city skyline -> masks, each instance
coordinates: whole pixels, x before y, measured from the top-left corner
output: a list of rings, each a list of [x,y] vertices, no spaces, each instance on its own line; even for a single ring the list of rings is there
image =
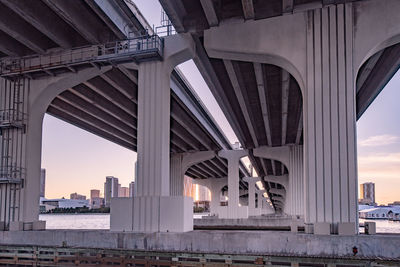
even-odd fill
[[[88,194],[90,188],[100,188],[105,176],[112,175],[118,177],[123,184],[129,184],[134,174],[133,163],[136,159],[136,153],[130,151],[47,115],[44,120],[42,167],[47,169],[48,182],[47,193],[54,196],[67,195],[78,186],[83,189],[81,193]],[[378,96],[357,123],[358,157],[358,164],[359,184],[366,182],[374,182],[376,186],[376,201],[380,204],[386,204],[400,199],[398,192],[400,185],[400,125],[396,114],[400,114],[400,107],[396,102],[400,97],[400,76],[398,72]],[[179,66],[197,93],[220,126],[231,143],[238,141],[222,112],[197,69],[192,61],[188,61]],[[161,10],[158,1],[138,0],[134,1],[152,26],[159,24]],[[101,170],[97,168],[101,165]]]

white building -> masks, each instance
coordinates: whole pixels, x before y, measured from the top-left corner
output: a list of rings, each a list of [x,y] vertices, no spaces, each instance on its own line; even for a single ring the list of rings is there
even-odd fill
[[[400,207],[373,207],[375,208],[366,209],[359,211],[359,217],[363,219],[388,219],[394,216],[392,215],[400,213]]]
[[[67,199],[42,199],[41,202],[43,203],[40,203],[46,207],[46,211],[56,208],[74,208],[89,207],[89,200],[85,200]]]
[[[118,197],[119,189],[119,187],[118,178],[111,176],[107,176],[106,179],[106,181],[104,185],[104,197],[105,205],[106,207],[110,207],[110,204],[111,198],[116,197]]]
[[[363,204],[375,205],[375,184],[371,182],[367,182],[367,183],[360,184],[360,202]]]

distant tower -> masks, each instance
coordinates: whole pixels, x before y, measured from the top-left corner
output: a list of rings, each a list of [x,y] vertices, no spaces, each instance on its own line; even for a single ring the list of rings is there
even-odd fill
[[[360,184],[360,193],[361,201],[366,204],[373,205],[375,205],[375,184],[371,182],[367,182],[367,183]]]
[[[111,176],[107,176],[106,179],[106,181],[104,185],[104,196],[105,206],[109,208],[110,204],[111,198],[116,197],[118,197],[118,193],[119,189],[118,184],[118,178]]]
[[[40,181],[40,197],[45,197],[45,188],[46,174],[46,170],[42,168],[41,170]]]
[[[91,191],[90,189],[90,197],[91,199],[96,198],[100,198],[100,190],[96,189],[92,189]]]

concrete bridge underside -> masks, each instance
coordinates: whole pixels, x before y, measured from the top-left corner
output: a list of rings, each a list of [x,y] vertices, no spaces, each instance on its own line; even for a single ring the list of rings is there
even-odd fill
[[[254,179],[261,181],[266,189],[257,192],[259,197],[267,194],[275,209],[306,220],[306,232],[354,234],[357,230],[356,122],[398,68],[400,56],[400,32],[397,12],[400,8],[399,2],[394,0],[339,1],[285,0],[258,1],[248,0],[215,1],[211,0],[175,1],[160,0],[179,35],[166,37],[163,61],[131,62],[119,65],[111,61],[100,64],[93,62],[42,69],[23,74],[22,79],[29,79],[31,88],[27,106],[28,115],[26,162],[27,174],[23,220],[31,221],[38,216],[33,202],[40,163],[41,122],[46,112],[118,144],[138,152],[139,178],[139,194],[135,200],[125,204],[135,215],[129,214],[132,225],[129,229],[137,231],[190,231],[191,207],[182,195],[182,178],[185,173],[194,178],[208,178],[204,183],[214,184],[227,177],[229,200],[227,211],[231,219],[248,213],[239,204],[240,195],[248,195],[255,206]],[[138,13],[123,1],[77,1],[75,5],[68,5],[62,0],[41,0],[33,5],[20,0],[0,0],[1,12],[5,12],[0,20],[0,56],[21,56],[53,52],[84,45],[100,45],[105,42],[121,40],[151,31],[149,26]],[[234,151],[223,134],[175,67],[190,58],[194,60],[244,148]],[[259,176],[249,178],[239,160],[247,155]],[[177,207],[168,214],[162,212],[165,205]]]
[[[334,1],[311,0],[301,1],[275,0],[271,1],[240,0],[220,1],[205,0],[187,1],[181,0],[175,1],[159,0],[179,33],[190,33],[197,46],[196,64],[203,75],[244,148],[255,150],[260,147],[304,146],[304,182],[300,183],[304,187],[305,201],[303,211],[306,221],[335,222],[356,222],[357,189],[355,127],[356,122],[398,69],[400,64],[399,29],[395,27],[396,15],[390,11],[399,9],[397,1]],[[249,157],[259,176],[289,174],[289,180],[293,173],[271,160],[265,160],[253,155]],[[329,183],[334,188],[341,179],[342,188],[330,193]],[[294,196],[289,191],[284,201],[297,200],[299,195]],[[272,183],[266,181],[265,186],[273,197]],[[281,198],[271,197],[274,203],[281,202]],[[346,138],[347,148],[341,146]],[[338,136],[333,130],[338,128]],[[348,182],[347,188],[342,186]]]

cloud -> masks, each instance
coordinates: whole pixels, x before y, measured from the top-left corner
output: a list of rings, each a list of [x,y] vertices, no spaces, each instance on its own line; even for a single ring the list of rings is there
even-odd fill
[[[358,159],[358,163],[362,165],[377,164],[377,163],[390,164],[396,163],[400,164],[400,153],[375,153],[365,156],[359,156]]]
[[[379,146],[388,145],[392,144],[397,143],[400,141],[400,137],[398,136],[391,135],[387,134],[382,135],[372,136],[365,139],[359,141],[358,144],[359,146],[364,147],[375,147]]]

